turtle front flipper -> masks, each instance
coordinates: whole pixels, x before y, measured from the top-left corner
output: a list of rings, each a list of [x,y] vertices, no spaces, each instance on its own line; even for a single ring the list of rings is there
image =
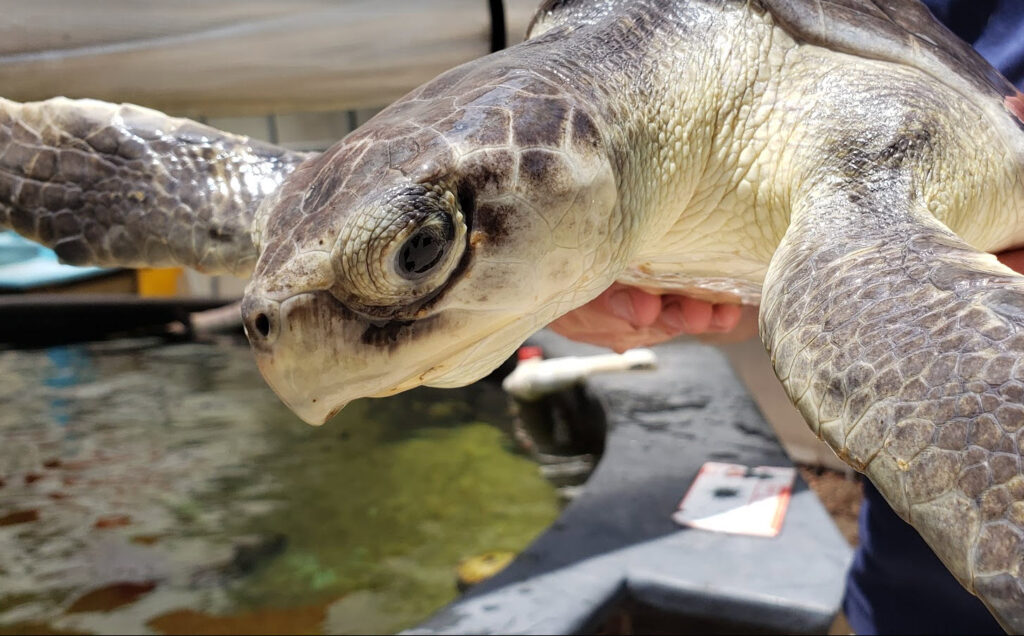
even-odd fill
[[[760,317],[761,335],[786,391],[815,432],[846,462],[867,475],[901,517],[913,525],[963,585],[982,599],[1006,630],[1024,633],[1024,486],[1020,450],[1024,443],[1024,278],[1000,264],[993,256],[975,250],[929,215],[909,194],[905,176],[894,175],[891,182],[828,184],[795,206],[790,227],[773,258],[766,279]]]
[[[0,228],[9,227],[27,237],[53,247],[62,260],[69,263],[135,267],[181,265],[211,272],[250,273],[257,256],[251,233],[256,208],[307,155],[294,152],[136,106],[59,98],[42,102],[22,104],[0,99]]]

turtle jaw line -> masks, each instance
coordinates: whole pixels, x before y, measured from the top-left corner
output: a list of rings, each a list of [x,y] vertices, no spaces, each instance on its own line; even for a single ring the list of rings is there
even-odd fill
[[[279,381],[284,376],[276,372],[277,361],[272,353],[268,354],[256,353],[257,365],[265,381],[288,408],[307,424],[319,427],[335,416],[353,400],[361,397],[376,398],[387,397],[425,384],[435,376],[445,371],[444,362],[436,362],[426,365],[426,370],[413,372],[386,385],[388,388],[372,393],[361,391],[357,392],[349,398],[341,400],[325,397],[336,393],[330,389],[339,384],[317,387],[318,397],[312,397],[309,393],[292,391],[289,383]],[[375,383],[376,377],[368,376],[359,381],[344,383],[345,393],[353,394],[354,384]]]

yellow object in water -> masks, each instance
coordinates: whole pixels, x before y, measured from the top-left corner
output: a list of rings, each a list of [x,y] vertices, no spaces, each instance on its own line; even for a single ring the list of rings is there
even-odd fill
[[[462,560],[457,567],[458,586],[460,590],[464,590],[476,584],[491,578],[505,568],[515,558],[516,554],[510,551],[490,551]]]
[[[182,275],[182,268],[144,268],[137,271],[137,279],[138,294],[143,297],[151,297],[174,296],[179,293],[179,281]]]

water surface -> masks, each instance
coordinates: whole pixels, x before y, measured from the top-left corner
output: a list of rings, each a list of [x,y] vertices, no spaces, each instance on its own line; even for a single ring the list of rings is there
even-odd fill
[[[454,568],[460,559],[491,550],[520,550],[557,516],[556,495],[532,462],[512,451],[506,401],[497,387],[483,383],[455,391],[420,389],[383,400],[355,401],[323,428],[308,427],[284,408],[260,378],[247,348],[234,340],[207,344],[164,345],[154,341],[133,340],[0,354],[0,632],[47,630],[94,633],[253,633],[388,633],[414,624],[456,596]]]

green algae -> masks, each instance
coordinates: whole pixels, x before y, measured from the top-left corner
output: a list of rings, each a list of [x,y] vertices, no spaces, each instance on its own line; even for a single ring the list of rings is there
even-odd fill
[[[420,426],[409,432],[409,423],[386,419],[377,426],[356,428],[345,436],[329,427],[349,423],[333,422],[326,428],[312,429],[280,446],[280,451],[260,460],[261,466],[279,482],[287,501],[266,515],[249,521],[246,529],[264,534],[282,533],[288,536],[288,550],[233,589],[233,596],[241,606],[292,605],[346,595],[359,590],[370,590],[378,597],[372,610],[395,621],[374,631],[389,631],[402,627],[453,599],[456,594],[454,565],[464,558],[492,549],[519,550],[557,515],[557,500],[549,484],[539,477],[535,463],[509,452],[507,436],[494,426],[479,422],[439,426]],[[315,465],[300,460],[317,453],[340,459]]]

